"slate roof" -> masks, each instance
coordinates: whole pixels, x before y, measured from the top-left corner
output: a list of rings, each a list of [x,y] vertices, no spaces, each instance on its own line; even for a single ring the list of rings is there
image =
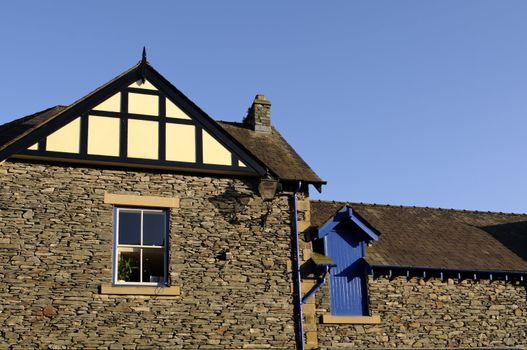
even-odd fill
[[[273,128],[271,133],[259,133],[250,129],[243,124],[239,123],[218,122],[216,123],[240,144],[254,157],[264,164],[282,180],[298,180],[318,185],[325,184],[304,161],[280,134],[277,130]],[[65,110],[69,106],[55,106],[28,116],[20,118],[0,126],[0,149],[36,129]]]
[[[457,269],[477,271],[486,270],[495,270],[527,272],[527,214],[515,214],[418,207],[379,205],[371,204],[322,201],[311,201],[311,223],[318,228],[334,215],[338,210],[347,205],[379,233],[379,240],[367,248],[366,259],[371,265]]]
[[[273,126],[271,133],[255,132],[242,123],[219,122],[217,123],[241,144],[254,156],[268,166],[269,169],[276,174],[283,180],[300,180],[316,184],[325,184],[296,152],[285,140],[277,130]]]
[[[19,138],[29,133],[41,125],[49,119],[52,118],[67,108],[66,106],[58,105],[36,113],[11,121],[0,126],[0,149],[15,141]]]

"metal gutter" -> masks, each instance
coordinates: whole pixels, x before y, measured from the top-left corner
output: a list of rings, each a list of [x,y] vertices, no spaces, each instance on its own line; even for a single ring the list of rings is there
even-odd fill
[[[426,272],[439,274],[442,280],[445,274],[457,274],[458,279],[461,279],[462,275],[472,274],[473,279],[478,279],[478,275],[482,274],[487,275],[490,280],[492,280],[497,276],[503,276],[508,281],[510,277],[516,277],[523,281],[527,276],[527,271],[498,270],[490,269],[481,270],[471,269],[443,268],[430,267],[408,266],[384,265],[370,265],[369,268],[372,275],[374,276],[374,269],[387,271],[389,276],[391,277],[393,273],[392,271],[406,271],[406,276],[409,277],[409,271],[419,271],[423,273],[423,277],[427,277]]]
[[[302,304],[305,304],[311,297],[313,295],[325,284],[327,274],[328,274],[331,268],[331,266],[327,265],[325,266],[324,267],[324,273],[322,277],[317,279],[317,284],[310,289],[302,299]]]
[[[293,232],[294,268],[293,278],[294,292],[293,299],[294,297],[294,309],[296,325],[295,329],[296,334],[297,350],[304,350],[304,341],[303,318],[301,294],[301,285],[300,264],[299,249],[298,226],[297,199],[297,194],[301,187],[301,182],[299,181],[293,193],[294,228]]]

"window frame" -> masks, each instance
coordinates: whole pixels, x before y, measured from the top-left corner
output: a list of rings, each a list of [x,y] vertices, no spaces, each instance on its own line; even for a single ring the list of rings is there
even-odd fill
[[[113,219],[114,230],[113,234],[112,279],[112,286],[149,287],[165,287],[169,286],[169,251],[170,227],[169,223],[170,211],[168,208],[161,208],[138,206],[115,205],[113,209],[114,221]],[[141,243],[143,243],[143,232],[144,228],[143,223],[143,213],[148,212],[163,213],[165,221],[165,246],[146,246],[142,244],[138,245],[125,244],[121,245],[119,243],[119,214],[121,210],[137,211],[141,213],[141,226],[140,231]],[[142,279],[143,253],[143,249],[164,249],[163,266],[164,270],[163,281],[157,282],[120,282],[118,279],[118,254],[119,248],[135,248],[140,250],[140,280]]]

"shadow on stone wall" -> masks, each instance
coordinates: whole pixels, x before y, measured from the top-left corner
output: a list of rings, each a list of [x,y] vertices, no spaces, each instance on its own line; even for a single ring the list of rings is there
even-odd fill
[[[238,191],[232,183],[222,194],[210,197],[209,200],[218,210],[220,214],[224,217],[227,222],[233,225],[240,224],[242,220],[241,217],[246,210],[251,199],[251,195]]]
[[[217,208],[219,212],[229,224],[238,225],[256,219],[260,221],[259,224],[263,230],[266,226],[268,217],[271,214],[273,205],[272,201],[268,201],[264,202],[263,207],[264,209],[260,217],[249,217],[245,214],[249,206],[251,201],[254,197],[254,194],[241,192],[237,190],[234,184],[230,184],[222,194],[210,197],[208,200]]]

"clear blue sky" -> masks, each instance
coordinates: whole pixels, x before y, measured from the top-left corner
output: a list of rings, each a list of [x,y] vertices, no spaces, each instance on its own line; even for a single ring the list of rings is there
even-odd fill
[[[272,102],[272,122],[310,165],[328,184],[317,198],[395,204],[502,211],[527,212],[527,136],[527,1],[246,1],[17,1],[4,2],[0,9],[0,58],[1,90],[0,123],[58,104],[69,104],[139,61],[141,48],[146,44],[151,64],[215,119],[240,121],[256,93],[264,93]]]

